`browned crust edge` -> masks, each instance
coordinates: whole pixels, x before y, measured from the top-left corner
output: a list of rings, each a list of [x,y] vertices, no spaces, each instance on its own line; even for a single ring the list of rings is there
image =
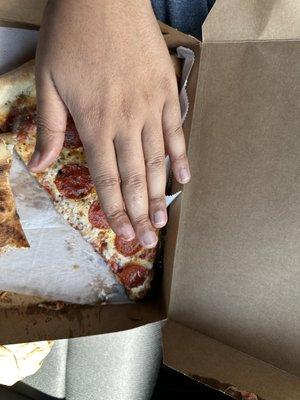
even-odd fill
[[[12,160],[12,151],[15,140],[15,135],[11,134],[0,134],[0,254],[12,248],[27,248],[29,245],[22,228],[16,208],[9,182],[9,176]],[[10,145],[11,149],[8,149],[8,145]]]

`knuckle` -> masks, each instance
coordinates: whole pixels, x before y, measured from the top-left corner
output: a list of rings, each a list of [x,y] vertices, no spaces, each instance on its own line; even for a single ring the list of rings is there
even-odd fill
[[[165,206],[166,202],[165,200],[165,196],[163,195],[159,196],[150,197],[151,204],[154,206],[161,206],[161,205]]]
[[[160,78],[159,81],[159,87],[165,92],[169,92],[173,86],[173,82],[172,75],[169,73],[163,73]]]
[[[154,155],[148,159],[145,160],[146,166],[149,169],[154,170],[160,170],[164,168],[165,162],[165,158],[163,154],[156,154]]]
[[[114,138],[114,143],[117,147],[117,152],[125,157],[123,158],[130,159],[132,158],[132,150],[135,145],[135,142],[136,138],[134,137],[129,137],[121,135],[116,135],[115,140]]]
[[[114,204],[116,205],[112,205],[108,206],[106,213],[106,216],[110,223],[111,222],[115,222],[115,223],[120,221],[123,220],[126,215],[125,212],[119,204]]]
[[[146,227],[149,225],[150,225],[150,223],[149,219],[148,214],[143,214],[136,216],[133,221],[135,225],[138,225],[145,228]]]
[[[126,123],[129,126],[133,124],[135,122],[136,118],[136,113],[135,109],[138,108],[134,105],[133,100],[132,100],[127,96],[122,99],[119,109],[119,114],[121,117],[122,121]]]
[[[94,183],[98,190],[100,190],[100,191],[104,189],[115,188],[118,184],[119,186],[119,180],[118,176],[115,176],[109,173],[101,173],[103,174],[98,174],[93,177],[93,179]]]
[[[180,153],[180,154],[175,156],[173,159],[174,162],[186,162],[187,160],[187,156],[185,152],[184,153]]]
[[[180,125],[176,125],[178,126],[167,128],[166,128],[164,132],[165,136],[169,139],[174,139],[182,136],[183,134],[182,126]]]
[[[154,102],[155,96],[154,91],[146,90],[142,93],[142,99],[146,106],[148,106]]]
[[[106,117],[107,113],[98,103],[94,102],[92,103],[88,102],[85,104],[81,104],[79,108],[78,119],[81,120],[84,125],[85,126],[89,128],[88,131],[90,130],[93,131],[93,128],[105,125],[107,119]]]
[[[139,173],[137,174],[133,174],[129,175],[122,180],[122,185],[129,188],[134,191],[138,192],[144,190],[146,181],[145,174]]]
[[[64,134],[64,131],[60,130],[51,129],[44,125],[38,124],[37,125],[37,133],[38,137],[41,137],[52,142],[53,141],[57,139],[61,134]]]

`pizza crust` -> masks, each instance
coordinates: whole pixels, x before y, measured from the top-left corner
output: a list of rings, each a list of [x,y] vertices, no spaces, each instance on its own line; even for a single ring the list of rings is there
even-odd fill
[[[10,110],[10,106],[16,99],[18,97],[23,94],[30,97],[36,97],[35,82],[35,65],[34,60],[31,60],[16,69],[0,76],[0,127],[2,126]]]
[[[21,344],[7,345],[0,345],[0,384],[3,385],[10,386],[23,379],[37,372],[41,368],[43,360],[44,360],[51,350],[54,343],[53,341],[46,341],[42,342],[34,342]]]
[[[15,135],[11,134],[0,134],[0,254],[11,248],[24,248],[29,247],[28,243],[22,228],[16,208],[9,182],[9,174],[11,166],[13,149],[16,139]]]

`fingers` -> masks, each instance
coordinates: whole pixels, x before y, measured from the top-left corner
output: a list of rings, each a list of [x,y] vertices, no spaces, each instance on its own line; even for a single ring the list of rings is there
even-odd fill
[[[144,247],[151,248],[157,244],[158,239],[154,229],[150,221],[149,216],[148,193],[147,188],[145,164],[142,145],[140,129],[135,132],[131,132],[126,135],[122,134],[115,138],[115,145],[122,186],[122,191],[128,215],[139,240]]]
[[[93,180],[95,184],[96,188],[102,208],[106,215],[109,223],[114,232],[125,240],[131,240],[135,237],[135,233],[127,215],[124,209],[124,205],[120,186],[120,182],[113,141],[109,139],[104,139],[100,135],[94,136],[95,140],[90,142],[83,138],[83,144],[85,148],[86,155]],[[83,133],[82,138],[92,137],[90,133],[86,134],[87,131],[83,128],[82,133]],[[101,141],[97,139],[101,137]]]
[[[161,122],[161,118],[156,118],[155,120],[146,122],[142,134],[142,138],[146,170],[149,204],[149,213],[152,223],[155,228],[162,228],[167,222],[167,214],[165,198],[166,178],[165,155],[163,136]]]
[[[163,111],[162,121],[165,143],[168,153],[170,157],[172,170],[177,181],[183,184],[187,183],[191,177],[186,151],[185,141],[181,122],[180,107],[177,89],[172,91],[172,93],[167,99]]]
[[[34,172],[41,172],[52,164],[58,156],[63,146],[65,132],[67,117],[67,110],[50,79],[43,79],[43,81],[38,81],[37,84],[37,140],[34,153],[28,165],[29,169]]]

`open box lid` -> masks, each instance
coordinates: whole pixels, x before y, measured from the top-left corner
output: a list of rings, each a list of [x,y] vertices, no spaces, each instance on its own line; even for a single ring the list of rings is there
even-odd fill
[[[300,172],[299,168],[300,152],[300,112],[300,3],[291,1],[270,1],[218,0],[205,24],[194,118],[189,146],[189,152],[193,181],[183,192],[167,324],[165,331],[165,362],[188,375],[212,378],[256,392],[265,399],[300,399]]]

